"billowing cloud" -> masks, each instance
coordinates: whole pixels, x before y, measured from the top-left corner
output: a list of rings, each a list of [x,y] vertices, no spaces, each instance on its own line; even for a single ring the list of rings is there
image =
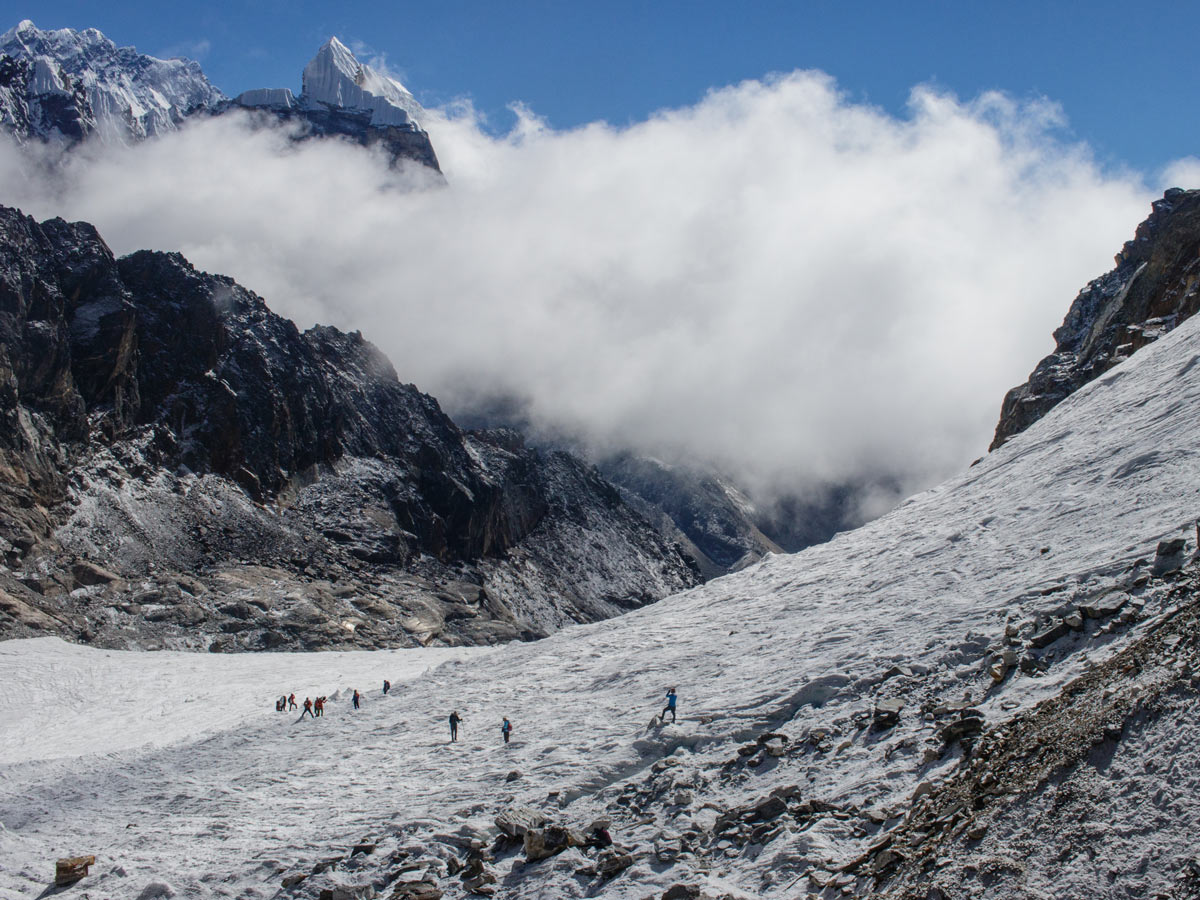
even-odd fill
[[[449,182],[442,188],[417,171],[389,172],[383,160],[355,147],[329,142],[290,146],[281,130],[253,131],[238,117],[196,122],[177,135],[118,152],[92,148],[50,179],[29,176],[9,150],[0,164],[3,198],[39,216],[56,214],[93,221],[119,253],[146,247],[181,251],[201,268],[233,275],[303,327],[318,321],[361,331],[390,355],[400,373],[459,412],[502,397],[517,405],[535,427],[578,437],[600,449],[619,448],[716,464],[754,487],[799,491],[829,483],[891,480],[908,489],[930,484],[985,451],[1003,396],[1051,346],[1050,336],[1079,287],[1112,266],[1112,256],[1147,212],[1151,195],[1138,175],[1103,171],[1084,148],[1061,140],[1058,109],[990,93],[967,103],[926,87],[917,89],[903,118],[849,100],[821,73],[801,72],[713,91],[698,103],[622,129],[600,123],[558,132],[522,109],[512,133],[497,137],[481,128],[468,108],[431,113],[427,121]]]

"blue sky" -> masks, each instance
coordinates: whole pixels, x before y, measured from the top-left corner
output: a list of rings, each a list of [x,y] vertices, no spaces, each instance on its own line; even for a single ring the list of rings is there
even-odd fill
[[[1200,154],[1200,120],[1194,115],[1200,79],[1179,36],[1200,32],[1200,5],[1157,2],[1129,3],[981,2],[707,2],[548,2],[499,3],[494,0],[341,4],[270,0],[195,4],[111,3],[59,0],[0,4],[6,28],[27,17],[41,27],[98,27],[117,42],[156,55],[181,54],[200,59],[211,79],[228,94],[258,86],[299,86],[299,71],[320,43],[331,34],[385,56],[389,65],[428,106],[468,96],[496,129],[509,126],[508,103],[523,102],[558,129],[600,119],[619,125],[643,119],[659,108],[691,105],[709,89],[776,72],[815,68],[833,75],[852,99],[903,114],[911,86],[930,82],[966,98],[997,88],[1020,98],[1044,96],[1061,104],[1070,123],[1067,137],[1088,142],[1104,166],[1154,172],[1172,159]]]

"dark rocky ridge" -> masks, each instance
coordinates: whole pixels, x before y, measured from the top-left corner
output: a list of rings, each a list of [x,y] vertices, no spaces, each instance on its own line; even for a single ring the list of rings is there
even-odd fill
[[[372,124],[370,111],[330,106],[326,104],[289,105],[265,105],[251,106],[234,99],[222,104],[214,110],[215,115],[243,109],[260,122],[277,121],[284,124],[300,126],[293,139],[299,141],[318,137],[341,138],[368,148],[381,147],[394,167],[405,160],[413,161],[441,173],[435,150],[427,132],[422,129]]]
[[[1200,308],[1200,191],[1174,188],[1153,204],[1151,215],[1137,227],[1135,237],[1116,255],[1116,268],[1089,283],[1074,300],[1061,327],[1054,332],[1057,349],[1038,364],[1026,383],[1010,390],[1004,399],[1000,419],[990,449],[994,449],[1035,422],[1066,397],[1183,322]]]
[[[0,638],[49,631],[115,645],[183,646],[240,649],[482,642],[536,636],[570,622],[601,619],[692,585],[698,576],[677,547],[663,540],[595,470],[566,453],[532,451],[515,432],[462,432],[432,398],[399,381],[389,361],[361,336],[319,326],[303,333],[231,279],[198,272],[178,254],[140,252],[116,260],[91,225],[53,220],[41,223],[0,207],[0,550]]]

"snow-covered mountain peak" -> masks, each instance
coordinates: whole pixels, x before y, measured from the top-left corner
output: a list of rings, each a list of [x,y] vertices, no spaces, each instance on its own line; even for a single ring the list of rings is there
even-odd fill
[[[418,127],[417,118],[424,112],[411,93],[398,81],[359,61],[350,50],[335,37],[331,37],[318,51],[304,69],[302,79],[303,95],[306,100],[338,107],[371,110],[371,125],[382,126]]]
[[[105,139],[122,141],[137,140],[177,128],[184,118],[200,109],[213,108],[226,97],[209,82],[195,61],[179,58],[164,60],[138,53],[134,47],[119,47],[96,28],[41,30],[28,18],[0,36],[0,57],[7,57],[7,63],[0,67],[0,121],[9,126],[19,137],[74,141],[94,133]]]

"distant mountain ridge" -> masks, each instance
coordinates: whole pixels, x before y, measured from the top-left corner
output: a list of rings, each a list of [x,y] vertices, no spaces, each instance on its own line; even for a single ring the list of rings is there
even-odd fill
[[[183,59],[162,60],[141,54],[131,47],[119,47],[95,28],[78,31],[72,29],[42,30],[26,19],[0,37],[0,122],[22,140],[37,139],[73,142],[96,136],[104,140],[135,141],[172,131],[197,112],[213,110],[228,98],[208,81],[197,62]]]
[[[382,146],[394,164],[407,159],[441,172],[429,135],[418,125],[423,109],[402,84],[362,63],[335,37],[326,42],[303,70],[303,91],[298,98],[289,89],[259,89],[242,92],[234,101],[210,83],[197,62],[185,59],[159,59],[116,44],[96,29],[39,29],[26,19],[0,37],[0,124],[22,142],[37,140],[69,146],[89,139],[128,144],[175,131],[195,115],[221,115],[234,110],[253,110],[299,126],[298,139],[337,136],[367,146]]]

